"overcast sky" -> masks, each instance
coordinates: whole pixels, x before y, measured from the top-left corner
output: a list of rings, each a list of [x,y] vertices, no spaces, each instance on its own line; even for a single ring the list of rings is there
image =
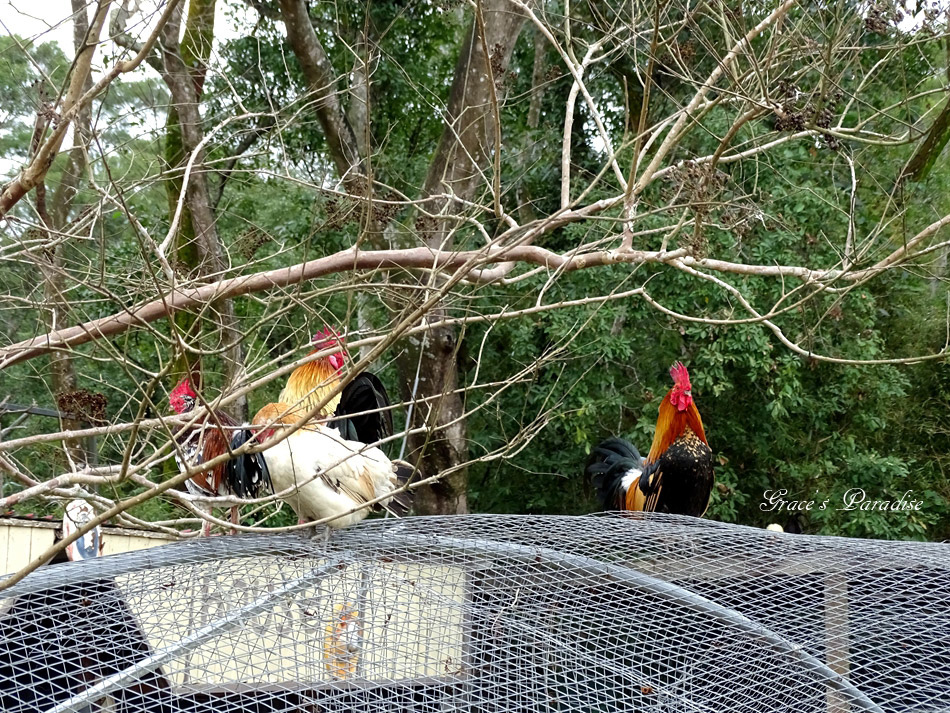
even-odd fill
[[[71,4],[69,0],[0,0],[0,30],[5,34],[15,34],[38,41],[57,41],[66,48],[71,48],[72,43],[71,12]]]
[[[0,34],[16,34],[37,42],[57,41],[69,55],[73,52],[72,36],[71,5],[70,0],[0,0]],[[227,14],[234,14],[235,4],[219,0],[216,7],[215,38],[218,41],[231,38],[236,34],[233,21]],[[164,5],[164,0],[134,0],[132,4],[140,7],[141,12],[136,14],[130,24],[130,29],[136,18],[141,21],[144,17],[151,17],[159,7]],[[247,12],[256,19],[256,13],[248,8]],[[90,5],[96,3],[87,3],[87,13]],[[140,30],[146,29],[140,26]]]

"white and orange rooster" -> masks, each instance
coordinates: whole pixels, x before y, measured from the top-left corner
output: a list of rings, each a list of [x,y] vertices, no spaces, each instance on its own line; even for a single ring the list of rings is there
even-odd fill
[[[413,469],[408,463],[390,460],[379,447],[370,445],[392,434],[392,420],[388,395],[377,377],[366,372],[358,374],[341,392],[338,387],[348,356],[335,330],[328,329],[315,334],[313,353],[335,349],[333,353],[308,362],[294,370],[276,402],[265,405],[254,417],[247,439],[252,436],[261,443],[290,430],[326,397],[327,402],[300,428],[263,451],[273,488],[296,512],[301,523],[330,519],[325,523],[331,528],[342,528],[357,523],[367,516],[369,508],[366,503],[378,500],[373,507],[399,515],[406,514],[411,503],[411,493],[401,488],[412,477]]]

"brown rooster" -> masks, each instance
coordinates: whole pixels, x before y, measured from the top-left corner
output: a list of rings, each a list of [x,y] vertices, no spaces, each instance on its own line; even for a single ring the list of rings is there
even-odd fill
[[[235,450],[245,443],[250,435],[224,412],[209,409],[201,419],[178,436],[175,456],[181,473],[228,452]],[[219,463],[211,469],[199,472],[185,483],[191,494],[213,497],[218,496],[256,497],[266,488],[270,488],[270,481],[266,461],[260,453],[247,453],[235,458]],[[184,414],[194,410],[198,398],[188,377],[182,379],[169,395],[169,403],[175,414]],[[239,506],[231,506],[231,522],[237,524],[239,520]],[[203,523],[202,534],[206,537],[210,532],[210,522]]]

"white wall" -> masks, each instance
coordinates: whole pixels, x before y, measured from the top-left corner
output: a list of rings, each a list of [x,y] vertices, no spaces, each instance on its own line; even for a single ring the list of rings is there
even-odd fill
[[[0,576],[14,573],[27,564],[53,544],[59,523],[6,518],[0,518]],[[172,539],[167,537],[117,528],[103,528],[104,555],[148,548],[168,543]]]

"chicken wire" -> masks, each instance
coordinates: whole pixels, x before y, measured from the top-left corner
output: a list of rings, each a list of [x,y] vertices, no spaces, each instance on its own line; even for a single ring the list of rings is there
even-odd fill
[[[690,518],[658,515],[565,517],[471,516],[374,520],[332,535],[327,541],[294,535],[217,537],[45,568],[0,594],[0,708],[6,712],[244,712],[371,713],[386,711],[532,711],[610,713],[617,711],[949,711],[950,699],[950,549],[944,544],[885,542],[782,534]]]

